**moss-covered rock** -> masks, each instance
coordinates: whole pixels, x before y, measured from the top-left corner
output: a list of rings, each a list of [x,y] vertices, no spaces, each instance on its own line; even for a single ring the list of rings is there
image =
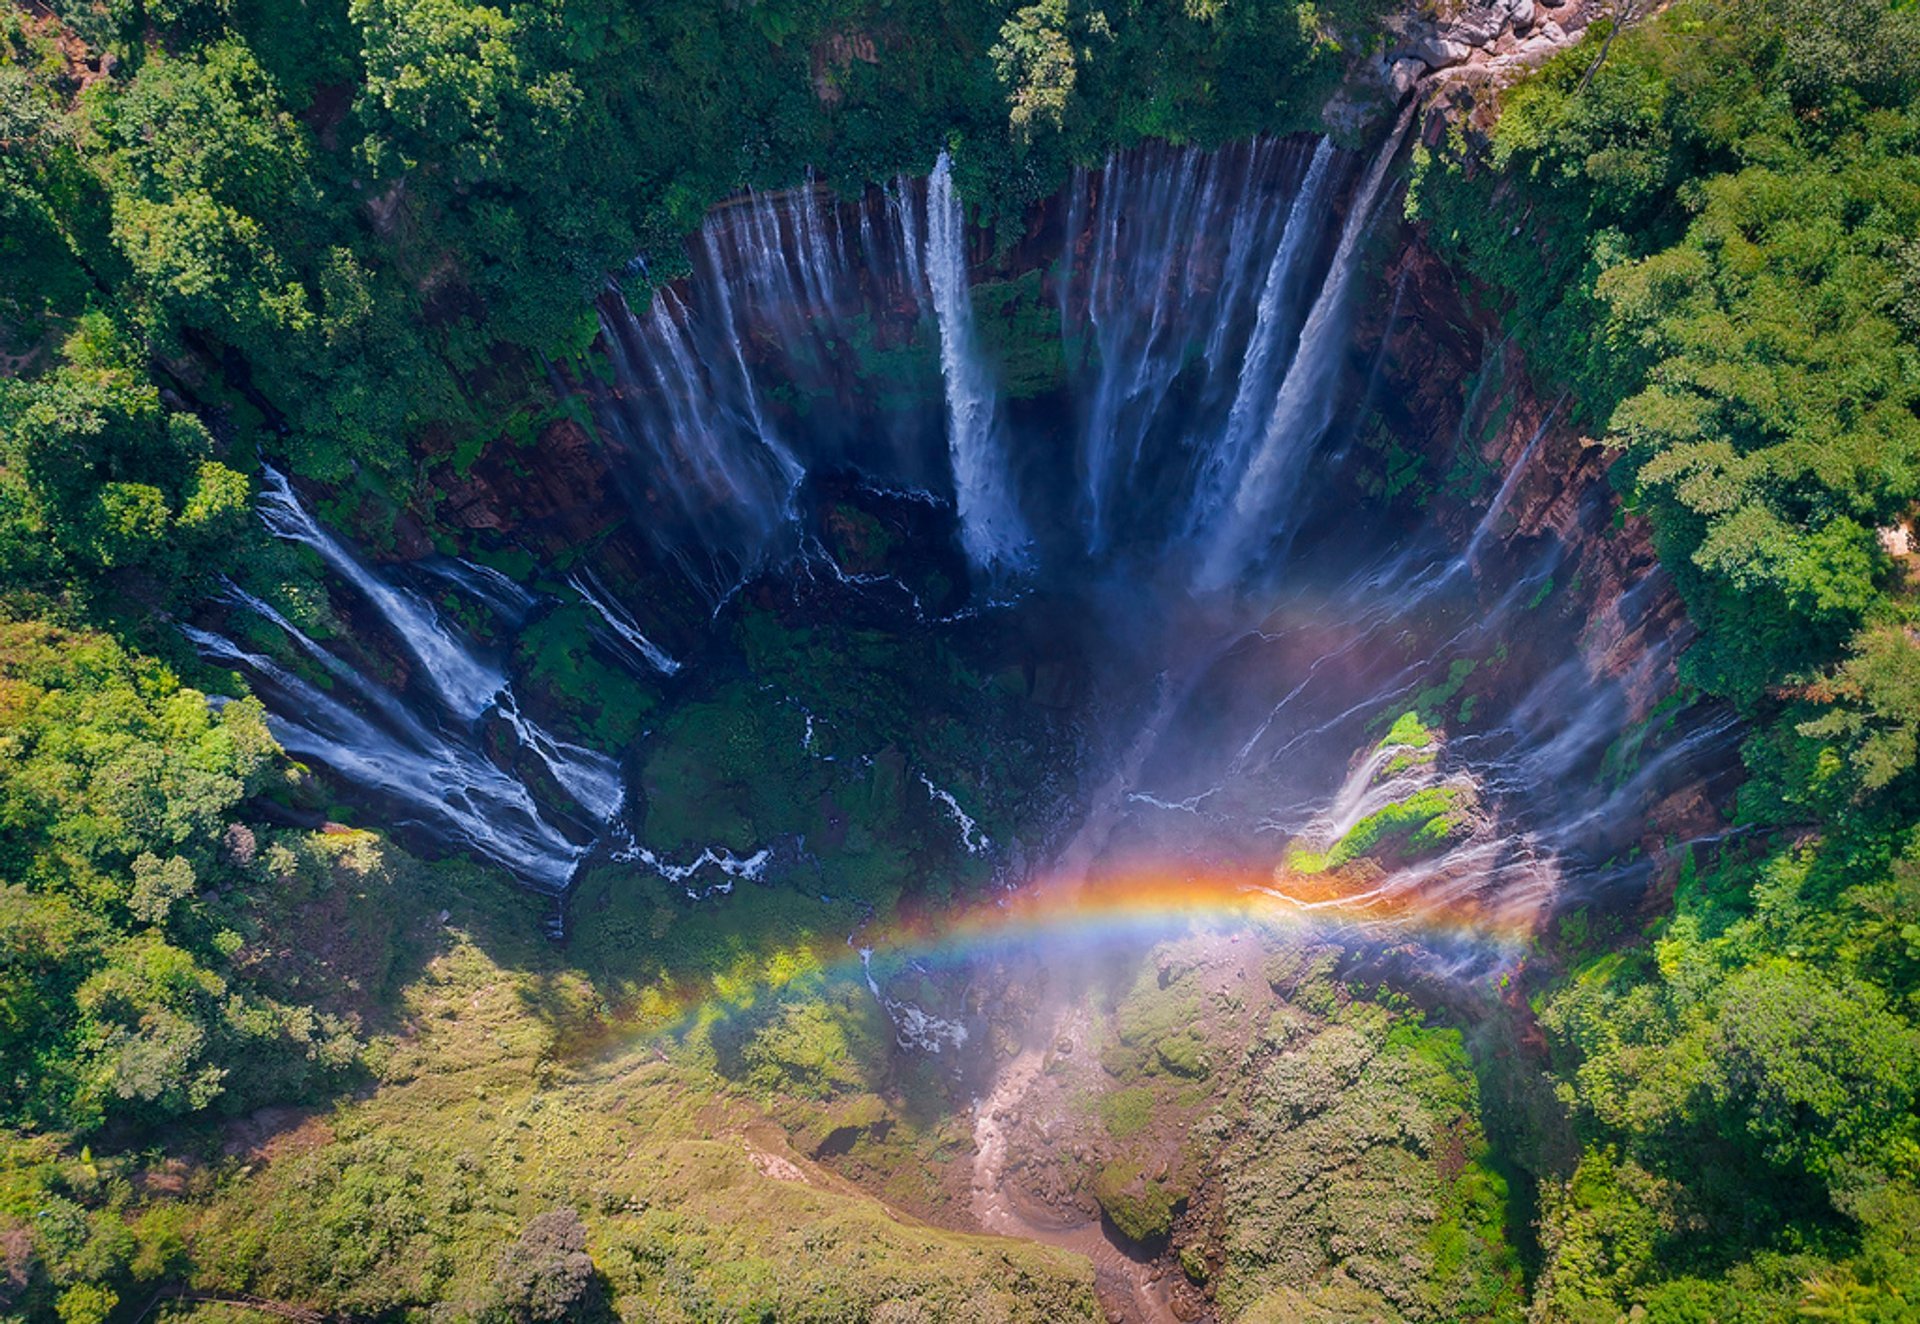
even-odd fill
[[[1104,1215],[1116,1230],[1131,1241],[1144,1245],[1160,1242],[1170,1234],[1175,1213],[1187,1200],[1188,1194],[1164,1180],[1144,1177],[1136,1160],[1118,1159],[1103,1165],[1094,1176],[1093,1191]]]

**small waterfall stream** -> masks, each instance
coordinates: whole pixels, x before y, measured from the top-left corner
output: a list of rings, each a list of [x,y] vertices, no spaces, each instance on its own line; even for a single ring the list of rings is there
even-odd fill
[[[1025,562],[1028,536],[1010,488],[1008,466],[999,429],[997,392],[975,340],[966,255],[964,214],[953,184],[950,157],[942,151],[927,184],[926,271],[937,317],[948,422],[948,437],[963,540],[972,562],[986,569],[1019,569]]]
[[[315,519],[285,476],[269,467],[263,473],[260,516],[272,534],[314,549],[331,572],[377,615],[383,627],[417,663],[414,673],[442,711],[438,719],[415,710],[405,694],[383,687],[304,632],[269,603],[230,584],[224,596],[230,604],[270,624],[337,685],[330,694],[272,659],[211,630],[186,626],[187,637],[207,659],[243,672],[264,695],[276,737],[290,753],[321,763],[349,784],[400,810],[395,821],[416,823],[435,837],[490,859],[537,888],[564,891],[591,838],[582,828],[601,829],[619,813],[625,798],[624,780],[615,759],[553,735],[523,712],[504,671],[491,663],[423,597],[372,570]],[[517,746],[538,762],[573,805],[580,827],[569,831],[526,781],[488,754],[484,734],[489,718],[503,721]],[[456,561],[435,570],[491,610],[524,616],[534,606],[534,595],[497,573]]]
[[[490,706],[505,683],[504,674],[484,662],[458,639],[431,605],[410,590],[389,583],[367,569],[352,552],[318,524],[295,493],[287,477],[270,466],[263,466],[259,512],[270,531],[279,537],[311,547],[340,578],[361,594],[391,627],[395,636],[420,665],[423,675],[450,712],[466,718],[477,718]]]

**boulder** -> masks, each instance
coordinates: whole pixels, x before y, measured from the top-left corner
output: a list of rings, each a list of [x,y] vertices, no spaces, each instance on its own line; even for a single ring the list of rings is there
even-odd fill
[[[1410,56],[1421,61],[1432,69],[1439,69],[1453,66],[1465,60],[1472,49],[1467,43],[1433,32],[1418,41],[1407,51]]]
[[[1470,47],[1488,46],[1503,29],[1510,14],[1506,0],[1501,2],[1487,7],[1468,9],[1446,29],[1446,38]]]

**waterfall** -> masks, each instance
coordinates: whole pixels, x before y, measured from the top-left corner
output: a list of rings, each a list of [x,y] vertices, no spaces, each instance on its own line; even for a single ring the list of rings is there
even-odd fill
[[[1016,569],[1025,564],[1029,537],[1010,488],[1004,444],[997,426],[997,398],[991,372],[981,358],[975,337],[965,250],[965,224],[960,200],[953,186],[950,157],[942,151],[927,185],[926,273],[938,323],[948,422],[948,439],[963,540],[971,560],[984,569]]]
[[[617,764],[602,754],[555,737],[520,712],[510,684],[502,686],[495,709],[510,725],[523,747],[529,749],[543,762],[558,784],[598,822],[610,820],[622,804],[625,792]],[[222,596],[273,624],[328,673],[345,684],[412,746],[424,749],[444,742],[445,737],[429,732],[397,696],[381,688],[303,632],[274,607],[236,585],[228,584]]]
[[[315,520],[285,477],[268,467],[260,507],[263,521],[273,534],[314,547],[328,567],[365,600],[418,665],[419,674],[452,721],[429,724],[398,695],[383,688],[300,629],[269,603],[229,583],[222,597],[270,623],[359,703],[363,713],[276,663],[210,631],[187,628],[188,637],[205,656],[245,670],[264,692],[276,735],[290,752],[317,760],[352,785],[400,805],[438,836],[497,862],[538,887],[563,889],[584,849],[551,823],[529,786],[486,754],[481,720],[495,713],[596,827],[617,815],[626,791],[616,761],[552,734],[523,713],[504,673],[484,662],[427,601],[375,573]],[[475,601],[522,620],[534,597],[506,577],[462,561],[428,567],[468,591]]]
[[[1410,101],[1374,160],[1351,201],[1332,260],[1300,332],[1299,343],[1267,419],[1262,439],[1235,488],[1229,508],[1209,529],[1207,548],[1195,582],[1200,588],[1219,589],[1235,582],[1247,564],[1273,537],[1278,508],[1290,494],[1312,448],[1331,422],[1337,365],[1344,346],[1346,295],[1358,263],[1360,242],[1369,229],[1380,192],[1418,104]]]
[[[471,598],[485,606],[505,624],[515,627],[522,626],[540,601],[539,595],[520,585],[498,570],[460,558],[430,558],[417,563],[419,569],[454,586]]]
[[[603,620],[619,644],[645,664],[665,676],[677,674],[682,665],[649,639],[626,610],[614,601],[590,569],[583,568],[569,577],[568,584]]]
[[[783,450],[763,432],[751,386],[731,356],[715,356],[700,342],[689,312],[670,288],[657,291],[643,319],[613,290],[599,302],[602,333],[621,388],[597,413],[625,460],[641,469],[644,491],[637,501],[645,507],[656,541],[715,602],[762,563],[787,521],[788,497],[798,477]]]
[[[614,374],[610,388],[586,387],[640,525],[717,607],[742,581],[797,547],[795,499],[808,473],[817,467],[851,466],[874,478],[922,488],[936,479],[927,469],[924,440],[937,434],[932,357],[922,391],[872,379],[864,367],[866,354],[912,352],[923,310],[922,255],[910,189],[838,203],[813,182],[780,195],[750,192],[710,212],[687,252],[694,273],[688,282],[660,286],[640,313],[613,287],[597,302],[602,337]]]
[[[1188,532],[1197,531],[1225,498],[1229,483],[1244,467],[1261,399],[1270,399],[1275,389],[1272,374],[1289,361],[1287,339],[1294,333],[1292,302],[1300,277],[1300,268],[1317,240],[1326,205],[1324,193],[1333,153],[1330,140],[1323,137],[1317,145],[1305,178],[1288,211],[1280,243],[1269,263],[1258,303],[1255,326],[1242,365],[1226,424],[1217,442],[1204,456],[1189,505]]]
[[[523,747],[530,750],[539,758],[559,785],[598,822],[604,824],[618,812],[625,798],[625,788],[617,764],[607,756],[553,736],[521,713],[510,688],[503,691],[498,711],[512,728]]]
[[[345,781],[396,806],[393,822],[417,824],[443,840],[498,863],[525,881],[546,891],[563,891],[585,849],[549,823],[527,787],[473,749],[408,717],[394,728],[371,721],[267,657],[246,651],[225,636],[184,625],[181,630],[206,659],[246,672],[268,705],[270,731],[290,754],[322,764]]]
[[[1063,333],[1079,354],[1081,483],[1088,550],[1098,554],[1111,541],[1116,510],[1124,500],[1154,505],[1162,496],[1139,471],[1151,448],[1182,451],[1195,441],[1218,401],[1231,394],[1242,367],[1241,345],[1264,271],[1268,290],[1279,290],[1292,272],[1290,263],[1269,261],[1288,236],[1297,255],[1305,232],[1317,227],[1318,194],[1332,156],[1331,144],[1321,141],[1301,183],[1299,152],[1291,143],[1262,140],[1213,153],[1153,146],[1111,155],[1098,174],[1077,174],[1070,193],[1068,245],[1059,286]],[[1088,231],[1086,262],[1074,264],[1075,239],[1083,227]],[[1291,212],[1273,203],[1290,191],[1295,199]],[[1261,312],[1272,322],[1271,298],[1263,295]]]
[[[1324,849],[1420,791],[1459,791],[1425,840],[1392,835],[1361,869],[1315,873],[1302,850],[1290,883],[1301,906],[1453,905],[1519,920],[1568,887],[1615,880],[1634,843],[1615,840],[1672,781],[1727,753],[1737,733],[1727,720],[1678,738],[1632,727],[1670,654],[1632,672],[1587,662],[1575,612],[1536,610],[1572,545],[1518,542],[1480,568],[1557,405],[1553,406],[1469,534],[1456,515],[1364,526],[1307,479],[1333,443],[1344,384],[1368,370],[1347,342],[1366,247],[1414,113],[1409,106],[1370,160],[1345,155],[1325,139],[1252,141],[1211,153],[1151,143],[1076,173],[1059,208],[1036,214],[988,322],[975,317],[965,217],[945,152],[927,177],[839,201],[813,182],[787,193],[748,192],[711,211],[686,251],[691,274],[630,305],[614,290],[597,302],[612,381],[583,383],[636,531],[675,559],[719,613],[757,575],[751,603],[803,626],[806,612],[858,610],[861,628],[910,632],[990,616],[1020,648],[1085,669],[1086,723],[1141,722],[1087,742],[1095,806],[1054,867],[1075,877],[1147,844],[1190,858],[1286,859],[1286,842]],[[215,633],[189,632],[204,652],[252,675],[286,744],[397,815],[545,887],[563,888],[597,826],[606,851],[704,899],[774,866],[771,845],[743,858],[696,843],[672,860],[631,837],[617,762],[541,729],[494,660],[410,585],[455,589],[491,611],[489,638],[520,630],[546,602],[494,571],[443,557],[403,571],[372,568],[319,525],[280,475],[269,471],[262,513],[275,533],[305,543],[378,615],[414,662],[408,695],[391,692],[255,598],[226,595],[285,635],[264,658]],[[622,600],[580,563],[557,592],[591,610],[593,635],[640,673],[672,678],[702,641],[681,621],[669,637],[641,599]],[[949,603],[961,551],[986,580],[1018,575],[1047,594],[1010,613],[1002,595]],[[954,851],[1001,858],[955,795],[918,774],[932,810],[954,824]],[[885,563],[840,563],[829,548],[864,515],[881,526]],[[1413,710],[1435,731],[1433,746],[1382,746],[1382,727]],[[1023,338],[1016,400],[991,356],[1002,326]],[[1141,723],[1143,675],[1174,676]],[[1052,269],[1036,251],[1064,222],[1065,243]],[[931,546],[957,513],[959,547]],[[801,749],[823,760],[811,711]],[[1386,340],[1370,371],[1399,372]],[[1287,556],[1287,581],[1254,573]],[[1607,605],[1630,633],[1626,598]]]
[[[276,536],[310,546],[334,572],[359,592],[392,628],[400,644],[416,659],[432,690],[454,715],[475,719],[489,708],[505,682],[504,674],[481,661],[454,634],[431,605],[412,592],[386,582],[363,565],[344,545],[320,526],[297,496],[287,478],[270,466],[264,466],[259,510],[266,526]]]
[[[1471,564],[1493,532],[1500,517],[1505,511],[1535,452],[1545,435],[1554,417],[1568,397],[1564,393],[1546,412],[1517,459],[1510,468],[1475,528],[1461,559]]]

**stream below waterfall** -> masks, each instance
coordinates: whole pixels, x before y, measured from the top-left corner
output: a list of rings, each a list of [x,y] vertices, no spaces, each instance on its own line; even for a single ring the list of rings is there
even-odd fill
[[[981,1230],[1053,1246],[1085,1256],[1093,1267],[1098,1293],[1104,1304],[1128,1324],[1174,1324],[1178,1320],[1163,1283],[1169,1267],[1154,1257],[1131,1254],[1109,1236],[1100,1218],[1061,1223],[1024,1208],[1006,1177],[1007,1142],[1006,1123],[1017,1115],[1045,1064],[1046,1048],[1056,1027],[1050,1024],[1048,1033],[1000,1066],[990,1091],[975,1103],[970,1213]]]

